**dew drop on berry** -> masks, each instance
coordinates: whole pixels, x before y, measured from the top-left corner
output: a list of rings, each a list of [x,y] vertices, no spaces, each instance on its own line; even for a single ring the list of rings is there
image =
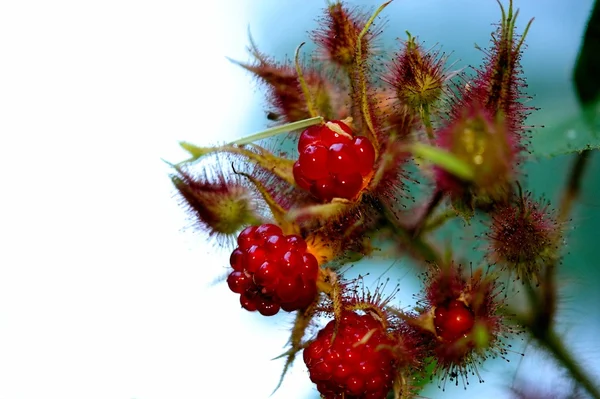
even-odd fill
[[[302,172],[302,168],[301,164],[297,161],[294,163],[293,170],[293,176],[295,181],[297,185],[306,190],[310,190],[311,185],[312,181],[307,178]]]
[[[375,159],[375,151],[373,146],[368,138],[359,136],[354,139],[354,148],[358,158],[359,171],[363,177],[368,174],[373,170],[373,166]]]
[[[361,175],[357,173],[346,175],[336,175],[334,180],[335,192],[335,196],[340,198],[351,199],[355,197],[359,193],[362,188],[363,182]]]
[[[303,131],[299,138],[298,147],[298,151],[301,153],[308,145],[315,144],[319,144],[320,138],[321,133],[323,129],[327,129],[322,125],[316,125],[310,127]]]
[[[250,278],[240,271],[235,271],[230,273],[227,279],[227,283],[231,291],[238,294],[242,293],[247,289],[250,284]]]
[[[237,248],[231,253],[230,258],[230,264],[233,269],[237,271],[243,271],[244,269],[244,252],[238,248]]]
[[[254,244],[255,232],[257,228],[256,226],[248,226],[243,230],[239,233],[237,240],[238,245],[241,250],[246,250]]]
[[[313,195],[317,198],[324,202],[328,202],[336,196],[334,179],[330,177],[326,177],[328,178],[321,179],[314,182],[310,190]]]
[[[244,263],[247,271],[251,273],[256,272],[261,265],[267,260],[267,256],[266,252],[263,247],[256,245],[252,245],[247,251],[245,257],[245,261]]]
[[[298,162],[300,163],[302,173],[307,179],[316,180],[327,177],[329,174],[327,167],[327,162],[328,152],[327,148],[321,145],[309,145],[300,154]]]
[[[333,174],[337,174],[341,173],[348,174],[358,173],[360,168],[358,157],[354,149],[350,144],[344,143],[337,143],[330,146],[328,153],[327,166],[329,173]]]

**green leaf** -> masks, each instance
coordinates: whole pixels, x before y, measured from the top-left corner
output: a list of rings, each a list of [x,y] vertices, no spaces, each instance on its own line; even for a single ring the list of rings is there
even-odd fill
[[[574,81],[577,94],[582,105],[586,106],[590,104],[598,101],[600,93],[600,0],[596,0],[595,5],[590,15],[574,71]]]
[[[546,156],[551,157],[576,152],[600,148],[600,27],[600,0],[596,0],[595,4],[588,21],[574,69],[573,80],[575,91],[581,107],[578,111],[573,111],[569,117],[544,123],[547,127],[536,133],[532,140],[532,155],[537,156]],[[557,110],[558,114],[564,110]]]
[[[441,149],[421,143],[415,143],[410,146],[410,152],[414,155],[442,168],[443,169],[461,179],[468,181],[473,180],[475,174],[473,168],[468,164],[451,153]]]
[[[535,132],[531,141],[531,145],[532,155],[539,157],[552,157],[581,151],[589,149],[596,149],[600,148],[600,120],[598,117],[598,104],[594,104],[581,111],[574,111],[571,117],[545,121],[545,127]]]

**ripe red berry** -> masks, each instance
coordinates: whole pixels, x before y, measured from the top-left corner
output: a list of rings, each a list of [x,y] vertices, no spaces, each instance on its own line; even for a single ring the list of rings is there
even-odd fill
[[[387,334],[382,324],[370,314],[361,315],[350,311],[344,311],[342,315],[334,338],[335,321],[331,321],[318,334],[316,338],[304,351],[303,355],[305,363],[310,373],[310,377],[323,397],[328,399],[339,398],[355,399],[362,398],[382,399],[386,397],[393,384],[395,363],[394,355],[390,349],[394,343],[393,339]]]
[[[301,166],[302,173],[307,179],[315,180],[326,177],[329,175],[327,167],[328,165],[328,150],[324,145],[312,144],[307,146],[300,155],[298,162]]]
[[[322,201],[327,202],[334,198],[353,199],[364,186],[363,179],[372,172],[375,159],[375,150],[368,138],[360,136],[353,136],[350,128],[341,121],[333,121],[323,125],[310,127],[302,133],[298,144],[299,160],[294,164],[293,173],[296,183],[302,188],[309,191],[317,198]]]
[[[446,306],[436,306],[434,322],[438,336],[442,337],[445,341],[452,342],[466,336],[472,330],[474,323],[474,316],[472,312],[463,302],[456,300],[452,300]]]
[[[275,315],[281,309],[292,311],[305,308],[314,300],[317,294],[316,282],[318,275],[319,268],[317,260],[307,249],[307,245],[303,238],[297,235],[284,235],[280,227],[270,224],[264,224],[260,226],[251,226],[243,230],[238,237],[238,247],[232,253],[230,257],[230,264],[233,270],[228,276],[227,281],[230,290],[240,295],[240,302],[243,307],[251,312],[257,310],[265,316]]]

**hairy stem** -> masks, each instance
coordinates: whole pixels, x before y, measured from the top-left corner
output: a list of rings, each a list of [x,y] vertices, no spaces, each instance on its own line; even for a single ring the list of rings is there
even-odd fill
[[[583,175],[591,154],[591,150],[585,150],[578,154],[572,166],[568,181],[561,202],[558,218],[558,222],[565,222],[568,218],[572,208],[581,190],[581,182]]]
[[[544,334],[539,336],[534,336],[539,344],[550,353],[554,356],[557,361],[565,368],[572,378],[576,381],[595,399],[600,399],[600,390],[595,384],[596,379],[592,378],[564,345],[563,340],[552,328]]]

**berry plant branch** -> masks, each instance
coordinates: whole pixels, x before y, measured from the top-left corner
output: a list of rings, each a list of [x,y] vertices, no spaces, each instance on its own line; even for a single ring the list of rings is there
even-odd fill
[[[535,290],[530,284],[526,285],[530,304],[531,314],[527,316],[523,314],[517,315],[522,325],[526,326],[533,337],[541,347],[547,350],[590,395],[596,399],[600,399],[600,389],[595,379],[588,374],[584,366],[580,364],[564,345],[564,341],[555,329],[554,320],[556,305],[557,287],[556,282],[557,260],[548,264],[539,290]],[[598,73],[600,66],[600,32],[597,27],[600,23],[600,1],[596,1],[594,8],[589,19],[583,42],[574,72],[574,81],[577,93],[581,104],[588,116],[591,128],[596,115],[589,111],[597,101],[600,94],[599,80],[589,77]],[[567,223],[572,209],[581,191],[581,185],[585,169],[592,154],[592,150],[586,149],[576,155],[571,167],[561,201],[557,218],[559,223]]]
[[[521,187],[521,165],[527,161],[529,129],[525,122],[533,108],[525,106],[525,81],[519,65],[531,20],[519,36],[514,25],[518,14],[510,0],[507,9],[500,2],[501,19],[481,66],[470,73],[448,71],[445,55],[425,50],[411,34],[381,70],[375,67],[374,51],[379,33],[374,23],[390,1],[368,14],[337,1],[329,3],[311,36],[318,49],[310,62],[300,62],[300,43],[291,61],[279,62],[260,52],[250,38],[251,63],[236,62],[265,85],[272,128],[227,144],[205,147],[180,143],[192,157],[173,166],[172,180],[183,202],[202,229],[225,245],[232,245],[227,284],[245,310],[271,316],[281,311],[297,313],[288,344],[281,381],[300,352],[315,387],[325,399],[385,399],[390,392],[397,399],[416,397],[426,382],[436,380],[442,389],[448,381],[467,386],[471,377],[483,382],[479,367],[489,357],[507,358],[510,338],[525,330],[567,369],[574,380],[599,399],[592,381],[562,345],[554,325],[557,298],[556,275],[564,243],[564,228],[587,158],[576,164],[568,191],[569,199],[558,214]],[[365,289],[362,277],[349,278],[346,265],[377,254],[392,258],[410,257],[424,284],[414,306],[393,304],[395,293],[384,293],[385,285]],[[478,267],[466,269],[450,245],[441,248],[433,233],[448,227],[445,221],[460,217],[468,225],[476,214],[486,232],[478,238],[485,254]],[[499,281],[507,276],[527,293],[529,309],[515,312],[508,302],[507,287]],[[285,154],[268,139],[286,132],[298,147]],[[418,182],[423,191],[411,196],[408,182]]]

